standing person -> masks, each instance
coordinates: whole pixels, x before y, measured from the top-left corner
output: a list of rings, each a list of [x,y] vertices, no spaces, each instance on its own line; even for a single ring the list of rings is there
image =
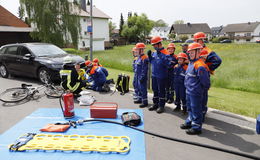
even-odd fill
[[[202,32],[198,32],[194,34],[194,38],[193,36],[195,42],[199,43],[203,46],[203,50],[206,50],[208,54],[207,54],[205,62],[208,66],[210,73],[210,74],[214,75],[214,71],[221,65],[222,61],[220,57],[213,51],[205,45],[204,41],[206,38],[206,34]],[[204,111],[203,109],[204,115],[204,119],[207,112],[207,108],[208,94],[208,89],[204,94]]]
[[[180,111],[182,106],[182,110],[183,114],[186,114],[187,110],[186,105],[186,89],[184,85],[185,74],[188,66],[187,65],[185,62],[188,58],[188,56],[184,53],[179,53],[177,57],[178,61],[178,63],[174,68],[174,83],[176,98],[175,103],[176,107],[173,111]]]
[[[138,97],[139,94],[137,80],[136,64],[136,60],[138,59],[137,50],[136,52],[136,47],[135,47],[133,48],[132,49],[132,54],[134,58],[132,64],[132,68],[134,73],[133,84],[134,89],[134,93],[133,97],[134,103],[139,104],[137,103],[141,103],[141,102]]]
[[[150,112],[151,111],[155,109],[157,113],[161,113],[165,111],[164,110],[166,98],[165,89],[166,91],[166,84],[168,76],[168,69],[170,65],[169,57],[169,53],[168,52],[162,45],[162,41],[161,37],[157,36],[156,36],[151,39],[151,43],[155,50],[153,53],[149,50],[148,53],[149,60],[151,64],[152,68],[152,89],[154,94],[153,95],[153,106],[149,107]]]
[[[138,96],[139,100],[143,103],[138,107],[143,108],[148,106],[147,91],[147,87],[148,69],[148,65],[149,61],[147,55],[144,54],[144,51],[145,47],[146,47],[144,43],[137,43],[135,47],[136,47],[136,51],[138,55],[139,55],[137,60],[136,61],[136,70],[137,78],[138,90],[139,94]]]
[[[188,46],[188,48],[190,59],[190,63],[189,63],[184,82],[186,89],[186,102],[188,114],[188,118],[186,119],[185,123],[180,126],[181,129],[188,129],[185,133],[192,135],[201,134],[203,117],[202,108],[202,99],[203,91],[209,88],[210,84],[210,81],[208,73],[208,67],[200,58],[199,60],[200,53],[203,47],[198,43],[193,43]]]
[[[171,104],[172,103],[174,102],[174,66],[178,63],[177,61],[177,57],[174,53],[176,48],[174,43],[169,43],[167,47],[167,50],[169,54],[169,61],[170,61],[172,65],[168,70],[168,76],[167,81],[168,79],[166,90],[167,99],[167,103]]]
[[[64,62],[62,70],[60,70],[61,84],[61,85],[65,90],[69,90],[75,94],[79,94],[87,85],[85,81],[81,80],[81,78],[76,69],[78,65],[75,66],[74,62],[71,57],[65,57],[64,60]]]
[[[186,43],[182,43],[184,44],[181,44],[182,49],[182,53],[183,53],[187,54],[188,46],[188,44]]]

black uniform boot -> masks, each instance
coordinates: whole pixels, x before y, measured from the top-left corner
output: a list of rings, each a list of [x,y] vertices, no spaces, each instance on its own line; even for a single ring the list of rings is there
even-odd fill
[[[141,108],[143,108],[148,106],[148,104],[144,104],[144,103],[138,106]]]
[[[140,100],[134,100],[134,103],[137,104],[141,104],[143,102]]]
[[[159,107],[157,106],[159,105],[155,104],[148,108],[149,111],[151,111],[155,110]]]
[[[190,135],[198,135],[202,133],[201,130],[195,130],[191,128],[192,129],[187,130],[186,133]]]
[[[157,114],[158,112],[159,114],[164,112],[164,107],[160,107],[156,110]]]
[[[191,127],[191,125],[183,124],[181,124],[180,127],[182,129],[190,129]]]
[[[177,112],[181,110],[181,109],[180,105],[177,105],[176,108],[173,109],[174,112]]]

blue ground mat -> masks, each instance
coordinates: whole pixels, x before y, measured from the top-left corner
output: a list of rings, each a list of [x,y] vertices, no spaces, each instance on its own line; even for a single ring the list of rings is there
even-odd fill
[[[64,152],[58,151],[54,152],[46,151],[15,152],[9,152],[8,145],[13,143],[18,137],[26,133],[43,133],[38,130],[49,123],[54,123],[60,121],[66,121],[62,116],[60,109],[52,109],[42,108],[37,110],[28,116],[13,127],[1,135],[0,136],[0,153],[1,159],[6,160],[69,160],[73,159],[78,160],[87,160],[85,159],[94,160],[145,160],[145,146],[144,133],[139,132],[124,126],[119,125],[100,122],[88,122],[83,125],[77,127],[76,129],[71,127],[68,131],[61,134],[65,134],[72,135],[70,134],[87,135],[96,135],[103,136],[101,135],[122,136],[129,136],[131,140],[130,150],[127,154],[109,153],[100,153],[94,152],[90,153],[78,152]],[[89,109],[75,109],[76,116],[71,120],[85,119],[90,117]],[[143,115],[142,110],[138,109],[118,109],[117,119],[105,119],[110,120],[121,122],[120,115],[124,112],[135,112],[141,116],[143,121]],[[144,129],[144,124],[142,123],[139,128]],[[51,133],[44,132],[44,133],[53,134]]]

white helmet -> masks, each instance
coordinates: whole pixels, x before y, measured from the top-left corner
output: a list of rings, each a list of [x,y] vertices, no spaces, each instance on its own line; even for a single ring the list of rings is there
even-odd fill
[[[66,64],[70,63],[74,63],[74,61],[72,57],[68,56],[67,56],[63,58],[63,63]]]

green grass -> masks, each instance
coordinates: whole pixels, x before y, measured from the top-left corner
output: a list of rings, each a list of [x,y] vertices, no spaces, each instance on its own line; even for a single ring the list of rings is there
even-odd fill
[[[227,89],[211,87],[209,91],[209,96],[208,107],[213,108],[221,110],[235,113],[251,117],[256,118],[259,113],[260,115],[260,94],[244,92],[242,91],[238,91]],[[120,70],[108,68],[109,74],[108,78],[112,78],[115,80],[117,79],[117,75],[121,73],[124,73],[131,76],[130,80],[132,83],[133,77],[133,72],[122,71]],[[133,88],[131,82],[129,87]]]
[[[213,87],[219,87],[224,88],[244,91],[256,93],[260,93],[260,44],[253,43],[245,44],[216,44],[212,43],[206,45],[213,50],[221,57],[223,61],[221,66],[217,69],[214,76],[212,76],[211,81]],[[135,46],[133,45],[129,45],[125,46],[114,47],[114,50],[97,51],[93,53],[93,58],[99,58],[102,65],[112,68],[132,72],[132,62],[133,58],[131,53],[131,49]],[[181,51],[181,47],[176,43],[177,48],[175,53],[179,53]],[[77,52],[75,53],[83,56],[88,52],[83,52],[81,53]],[[152,49],[151,45],[147,45],[147,50]],[[168,45],[165,41],[164,46]]]

